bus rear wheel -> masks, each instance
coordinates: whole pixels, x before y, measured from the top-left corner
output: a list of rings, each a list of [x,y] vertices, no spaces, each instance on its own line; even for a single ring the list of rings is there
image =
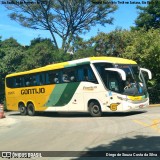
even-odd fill
[[[20,103],[22,104],[19,104],[19,110],[21,115],[27,115],[27,110],[24,104]]]
[[[28,115],[30,116],[34,116],[35,114],[35,108],[33,104],[31,103],[30,102],[27,106]]]
[[[89,111],[92,117],[100,117],[102,115],[101,108],[98,102],[94,101],[91,101],[93,102],[89,103]]]

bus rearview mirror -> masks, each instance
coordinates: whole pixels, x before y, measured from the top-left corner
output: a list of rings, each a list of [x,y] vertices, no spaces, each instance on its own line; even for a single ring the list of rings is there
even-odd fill
[[[150,79],[152,79],[152,75],[151,71],[145,68],[140,68],[140,71],[143,71],[148,73],[149,80]]]
[[[127,80],[126,79],[126,75],[125,71],[121,70],[123,69],[113,68],[105,68],[105,70],[116,72],[118,72],[121,76],[123,81]]]

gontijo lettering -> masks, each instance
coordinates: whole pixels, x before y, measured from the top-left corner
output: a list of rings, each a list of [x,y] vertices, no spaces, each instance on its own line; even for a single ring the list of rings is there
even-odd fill
[[[22,89],[21,92],[22,95],[31,94],[38,94],[45,93],[45,88],[40,88],[36,89],[38,88],[34,88],[32,89]]]

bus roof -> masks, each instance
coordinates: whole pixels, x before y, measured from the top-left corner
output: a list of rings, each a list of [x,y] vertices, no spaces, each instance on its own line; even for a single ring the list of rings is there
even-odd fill
[[[19,75],[29,74],[33,73],[40,72],[48,70],[58,69],[65,68],[73,66],[77,66],[83,64],[91,63],[102,62],[106,62],[116,64],[138,64],[135,61],[127,59],[115,57],[87,57],[89,58],[84,58],[70,61],[66,62],[59,63],[47,65],[46,66],[34,69],[22,72],[14,73],[7,75],[6,77],[18,76]]]

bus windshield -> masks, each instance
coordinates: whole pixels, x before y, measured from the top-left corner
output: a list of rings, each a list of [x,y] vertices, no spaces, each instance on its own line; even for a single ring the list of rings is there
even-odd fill
[[[147,90],[146,85],[142,72],[141,72],[139,67],[136,65],[115,65],[116,68],[119,68],[125,71],[126,75],[126,81],[124,83],[124,89],[123,93],[129,95],[142,95],[146,94]]]
[[[100,75],[101,78],[106,88],[112,91],[126,95],[136,95],[134,96],[141,95],[145,95],[147,92],[146,84],[142,73],[141,73],[139,68],[137,65],[119,64],[114,64],[116,65],[111,64],[109,65],[105,63],[96,63],[95,66]],[[123,70],[126,74],[126,81],[123,81],[119,73],[114,71],[104,70],[107,68],[118,68]]]

